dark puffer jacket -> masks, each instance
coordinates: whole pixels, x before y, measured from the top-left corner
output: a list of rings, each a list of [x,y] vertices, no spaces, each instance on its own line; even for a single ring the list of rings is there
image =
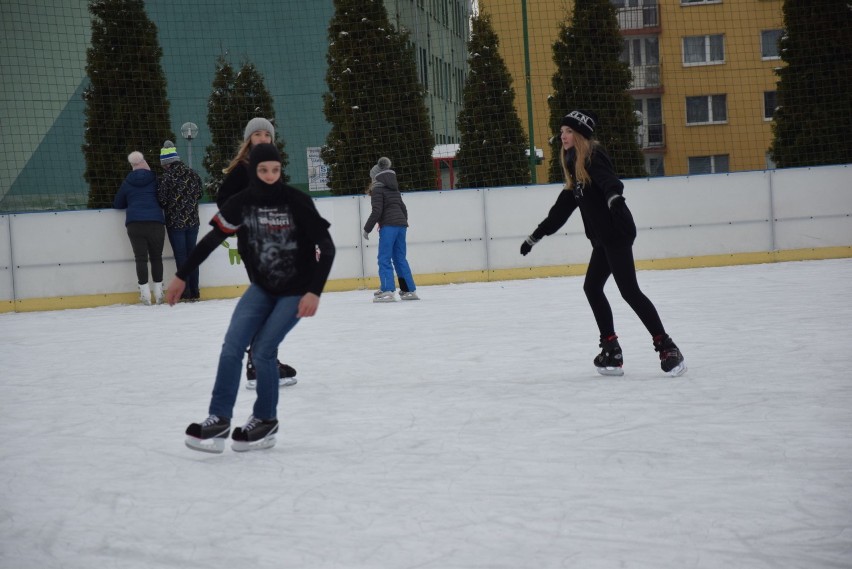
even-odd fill
[[[372,211],[363,228],[367,233],[371,232],[377,223],[381,226],[393,226],[408,227],[408,218],[407,209],[402,199],[396,175],[393,170],[385,170],[377,174],[372,189],[371,205]]]
[[[145,222],[150,221],[164,223],[164,215],[157,198],[157,182],[156,177],[149,169],[137,169],[129,173],[122,184],[114,199],[114,209],[126,209],[126,218],[125,225],[135,222]]]
[[[158,182],[157,197],[164,210],[166,226],[171,229],[184,229],[200,226],[198,205],[202,195],[202,184],[200,176],[180,160],[168,166]]]

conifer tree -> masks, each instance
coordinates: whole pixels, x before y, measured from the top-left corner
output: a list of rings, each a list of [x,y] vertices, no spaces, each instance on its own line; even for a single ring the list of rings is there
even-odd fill
[[[208,103],[207,124],[212,142],[206,147],[203,162],[203,166],[208,174],[205,184],[205,190],[210,199],[215,199],[219,188],[224,178],[223,169],[227,166],[234,155],[240,139],[240,122],[233,108],[234,69],[224,55],[217,58],[212,90]]]
[[[282,161],[282,181],[290,181],[286,170],[289,160],[282,141],[282,135],[275,122],[274,100],[265,85],[263,76],[253,63],[246,61],[236,74],[225,56],[220,56],[217,60],[211,95],[208,102],[208,114],[207,121],[211,136],[211,144],[206,147],[203,164],[208,173],[209,177],[205,185],[207,193],[214,201],[225,175],[222,170],[230,164],[242,143],[245,125],[254,117],[265,117],[276,126],[275,143],[281,153]]]
[[[86,70],[90,83],[81,96],[85,102],[85,131],[83,149],[85,164],[84,178],[89,184],[88,208],[112,207],[114,197],[130,169],[126,156],[134,150],[141,151],[154,169],[159,167],[158,155],[163,141],[175,138],[170,122],[165,75],[161,66],[162,50],[158,41],[156,25],[147,17],[143,0],[90,0],[88,7],[92,17],[91,46],[87,51]]]
[[[460,145],[456,160],[459,170],[458,186],[467,188],[494,187],[525,184],[530,180],[529,160],[525,155],[527,140],[515,107],[515,92],[511,75],[499,51],[499,39],[486,12],[482,11],[472,19],[471,35],[468,44],[468,62],[469,72],[463,95],[464,106],[458,117]]]
[[[567,113],[576,109],[590,110],[598,115],[598,123],[595,134],[612,158],[617,176],[624,178],[647,176],[641,151],[636,139],[638,121],[634,113],[634,103],[628,92],[632,79],[629,67],[619,60],[623,47],[615,8],[609,0],[576,0],[570,23],[563,23],[552,51],[557,68],[552,81],[554,92],[548,101],[550,110],[549,126],[553,134],[549,172],[549,182],[560,182],[564,179],[560,163],[560,122]]]
[[[422,87],[418,78],[413,45],[408,43],[409,34],[403,30],[398,32],[390,23],[382,0],[334,0],[335,12],[329,24],[328,66],[326,80],[329,90],[324,96],[324,113],[331,127],[320,156],[329,168],[329,186],[333,194],[340,195],[362,193],[369,182],[369,171],[380,156],[390,157],[402,190],[434,189],[435,174],[432,158],[434,143]]]
[[[778,167],[796,167],[818,165],[852,163],[852,72],[852,9],[846,0],[785,0],[783,7],[785,32],[780,41],[780,56],[786,64],[777,70],[777,106],[773,118],[773,141],[769,152]]]

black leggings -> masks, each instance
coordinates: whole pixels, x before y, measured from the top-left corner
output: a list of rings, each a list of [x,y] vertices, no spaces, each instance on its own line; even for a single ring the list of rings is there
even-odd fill
[[[608,336],[615,334],[612,310],[604,292],[604,286],[610,275],[614,277],[617,286],[623,298],[634,311],[652,336],[656,336],[665,333],[663,325],[653,304],[640,290],[636,276],[632,247],[628,245],[623,247],[594,246],[585,278],[584,291],[592,310],[601,335]]]
[[[138,284],[144,284],[148,282],[148,262],[150,257],[151,273],[154,282],[163,282],[163,266],[162,255],[165,238],[165,225],[157,222],[130,222],[126,227],[134,254]]]

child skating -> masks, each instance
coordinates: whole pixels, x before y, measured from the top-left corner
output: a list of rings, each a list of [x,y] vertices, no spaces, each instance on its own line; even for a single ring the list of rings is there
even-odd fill
[[[314,316],[335,255],[335,248],[328,230],[329,223],[320,216],[310,196],[280,181],[282,167],[280,155],[273,144],[259,144],[252,149],[249,160],[250,182],[248,188],[227,201],[211,221],[213,228],[198,244],[168,287],[167,300],[173,306],[185,290],[185,278],[206,259],[226,237],[238,233],[246,244],[243,261],[252,278],[251,283],[234,310],[222,347],[207,419],[186,428],[186,445],[194,450],[220,454],[231,431],[231,422],[239,388],[243,358],[250,343],[257,376],[256,397],[252,414],[244,425],[234,428],[232,449],[236,451],[260,450],[273,447],[278,427],[277,412],[279,377],[277,362],[278,345],[301,318]]]
[[[365,240],[369,240],[369,233],[379,224],[378,270],[380,281],[380,289],[374,293],[373,302],[395,302],[394,271],[398,275],[400,283],[400,300],[419,300],[416,290],[416,286],[407,259],[407,250],[406,237],[408,225],[408,212],[399,189],[396,172],[391,169],[392,164],[389,158],[382,156],[370,171],[371,184],[369,192],[371,196],[371,213],[364,226],[362,235]]]
[[[632,246],[636,236],[636,226],[623,196],[623,184],[615,174],[610,158],[601,145],[593,138],[597,123],[596,115],[588,111],[575,110],[566,115],[561,122],[561,148],[560,159],[565,178],[565,186],[546,217],[520,247],[520,254],[527,255],[539,240],[558,231],[574,211],[579,208],[587,238],[591,241],[592,251],[584,283],[584,290],[599,329],[601,353],[593,359],[596,369],[603,375],[623,375],[623,354],[615,331],[612,310],[604,292],[604,285],[611,274],[621,294],[651,334],[654,348],[659,354],[661,368],[667,375],[678,376],[687,371],[683,355],[666,332],[654,305],[641,291],[637,281]]]

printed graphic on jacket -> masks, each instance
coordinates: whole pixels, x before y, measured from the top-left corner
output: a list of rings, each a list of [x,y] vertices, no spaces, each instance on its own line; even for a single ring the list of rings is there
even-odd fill
[[[250,213],[245,218],[244,226],[249,246],[257,262],[258,269],[263,279],[273,288],[282,287],[296,276],[297,268],[298,245],[295,236],[296,229],[289,208],[263,207],[252,207]]]

